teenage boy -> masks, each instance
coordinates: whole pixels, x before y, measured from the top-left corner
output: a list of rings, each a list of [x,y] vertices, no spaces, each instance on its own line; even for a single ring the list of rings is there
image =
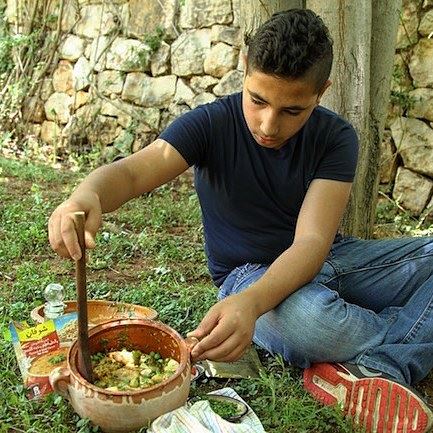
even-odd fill
[[[173,179],[191,166],[195,166],[195,184],[201,207],[209,269],[214,282],[219,288],[219,299],[191,334],[200,340],[192,353],[195,358],[228,361],[239,359],[252,340],[272,353],[280,353],[287,361],[304,369],[305,387],[317,398],[327,404],[339,402],[347,413],[370,431],[426,432],[433,418],[429,408],[409,385],[425,377],[433,365],[433,242],[426,238],[368,241],[341,237],[337,231],[348,200],[357,162],[357,138],[353,128],[343,118],[319,105],[321,97],[328,87],[333,55],[331,38],[321,19],[310,10],[291,10],[273,15],[248,42],[243,91],[195,109],[177,119],[153,143],[133,155],[93,171],[51,216],[49,225],[50,243],[60,255],[77,259],[81,256],[72,217],[73,211],[86,212],[86,242],[88,249],[95,246],[94,237],[101,224],[101,214],[115,210],[124,203]]]

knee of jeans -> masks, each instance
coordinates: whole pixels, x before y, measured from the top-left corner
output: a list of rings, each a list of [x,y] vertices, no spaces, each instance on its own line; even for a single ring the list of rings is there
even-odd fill
[[[322,288],[318,291],[298,292],[292,295],[276,308],[267,313],[257,321],[254,338],[256,343],[273,353],[280,353],[288,361],[304,368],[313,362],[319,362],[329,360],[340,361],[348,359],[352,353],[352,348],[348,345],[338,344],[344,332],[344,327],[340,326],[338,318],[335,317],[333,305],[339,299],[337,294],[327,289]]]

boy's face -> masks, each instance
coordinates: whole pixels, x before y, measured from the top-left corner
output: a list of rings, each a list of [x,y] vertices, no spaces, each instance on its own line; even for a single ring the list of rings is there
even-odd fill
[[[303,79],[286,79],[280,78],[251,69],[244,78],[242,104],[244,116],[249,129],[258,144],[267,148],[278,149],[284,145],[288,139],[295,135],[307,121],[314,109],[319,103],[324,90],[330,85],[329,81],[324,85],[322,90],[318,92],[311,83]]]

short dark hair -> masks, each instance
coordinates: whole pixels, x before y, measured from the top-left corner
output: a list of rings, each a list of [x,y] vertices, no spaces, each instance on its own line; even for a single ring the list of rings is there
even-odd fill
[[[305,77],[313,82],[316,90],[320,90],[329,77],[332,65],[333,56],[332,39],[322,19],[312,11],[307,9],[292,9],[273,14],[270,19],[261,25],[253,36],[246,35],[244,43],[248,46],[247,65],[247,72],[254,70],[284,78],[300,78]]]

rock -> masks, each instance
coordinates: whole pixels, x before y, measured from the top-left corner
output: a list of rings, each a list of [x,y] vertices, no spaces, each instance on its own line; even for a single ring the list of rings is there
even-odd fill
[[[433,39],[424,38],[419,40],[418,44],[415,46],[412,58],[409,67],[412,78],[413,78],[415,87],[433,87]]]
[[[419,88],[409,92],[409,96],[413,101],[413,105],[408,111],[408,115],[412,117],[421,118],[433,121],[433,89],[425,88]]]
[[[144,108],[135,106],[122,101],[116,101],[112,103],[108,101],[103,101],[101,108],[101,114],[117,118],[120,125],[125,128],[130,128],[133,122],[137,124],[136,129],[137,131],[142,132],[157,131],[159,126],[160,116],[160,110],[152,107],[148,108]],[[141,125],[147,125],[144,127]]]
[[[211,2],[207,0],[185,0],[184,4],[181,6],[180,11],[179,23],[180,27],[185,29],[209,27],[215,24],[229,24],[233,22],[233,17],[231,0],[214,0]]]
[[[165,76],[145,79],[143,85],[143,89],[141,97],[140,104],[145,107],[157,107],[162,108],[168,105],[172,101],[176,91],[176,87],[177,77],[174,75]]]
[[[205,92],[195,96],[190,106],[192,109],[197,107],[197,106],[209,103],[214,101],[217,99],[215,95],[207,92]]]
[[[238,60],[239,51],[228,45],[224,43],[218,43],[212,47],[206,57],[204,61],[204,72],[209,75],[219,78],[223,77],[226,74],[237,66]]]
[[[432,34],[433,34],[433,9],[425,13],[425,14],[421,20],[418,31],[423,36],[427,37]]]
[[[183,79],[179,78],[177,81],[176,90],[173,100],[174,104],[185,104],[189,105],[194,98],[195,96],[194,92],[191,89],[185,82]]]
[[[232,24],[235,27],[240,27],[240,17],[241,3],[240,5],[241,0],[232,0],[233,21]]]
[[[136,138],[132,146],[132,150],[134,153],[140,150],[153,142],[157,137],[158,136],[154,133],[142,133],[144,134],[139,134]]]
[[[114,141],[121,132],[122,128],[117,125],[117,121],[113,118],[100,115],[97,115],[93,124],[91,128],[88,128],[88,136],[90,143],[100,145],[107,145],[114,142]]]
[[[161,45],[157,51],[151,54],[150,60],[151,66],[151,70],[152,76],[160,76],[168,73],[169,69],[170,51],[170,45],[162,41]]]
[[[29,122],[42,123],[45,119],[44,102],[40,99],[34,96],[32,97],[27,97],[24,102],[23,109],[23,117],[25,121]]]
[[[233,27],[220,25],[213,25],[211,31],[211,42],[223,42],[229,45],[235,46],[236,47],[240,47],[242,42],[241,37],[241,33],[240,28]]]
[[[127,75],[122,94],[122,99],[126,100],[145,107],[163,107],[169,104],[174,96],[176,89],[176,83],[177,77],[173,75],[158,77],[150,77],[142,73],[132,72]]]
[[[410,1],[402,8],[401,13],[401,18],[398,29],[397,33],[397,37],[396,48],[398,49],[405,48],[409,46],[414,45],[418,40],[418,28],[419,24],[418,15],[418,2]]]
[[[123,87],[124,75],[121,71],[107,70],[99,73],[98,76],[98,90],[104,95],[109,95],[113,93],[116,94],[121,94]]]
[[[40,98],[44,101],[46,101],[50,95],[54,92],[53,82],[53,78],[44,78],[41,85],[40,96]],[[71,75],[71,89],[72,87],[72,73]]]
[[[113,147],[117,150],[119,154],[125,156],[129,155],[132,151],[132,145],[134,141],[135,137],[134,136],[131,132],[123,130],[115,140],[113,143]]]
[[[109,34],[116,29],[117,25],[112,11],[110,11],[108,5],[97,4],[99,5],[91,5],[83,6],[80,11],[81,18],[76,25],[74,29],[77,35],[88,38],[95,38],[99,35],[105,35]]]
[[[40,137],[42,141],[50,145],[53,145],[57,143],[60,143],[61,139],[61,130],[59,126],[54,122],[50,121],[44,121],[42,124]]]
[[[426,218],[430,220],[430,222],[433,218],[433,196],[430,201],[426,207],[425,210],[426,214]]]
[[[150,107],[145,109],[140,108],[137,115],[139,116],[135,115],[134,119],[136,122],[139,118],[139,122],[136,129],[136,132],[139,133],[151,132],[156,134],[160,132],[160,125],[161,113],[159,109]]]
[[[181,105],[171,104],[162,112],[161,117],[161,121],[160,126],[161,130],[163,130],[174,120],[179,117],[183,114],[189,111],[190,111],[190,107],[186,105]]]
[[[54,121],[61,124],[66,124],[70,117],[70,108],[72,104],[72,98],[65,93],[60,93],[56,92],[51,95],[45,103],[44,107],[45,109],[45,115],[48,120]]]
[[[428,176],[433,177],[433,158],[431,158],[433,150],[433,130],[423,122],[417,119],[400,117],[391,125],[391,132],[395,145],[403,160],[405,168],[412,170]]]
[[[56,69],[53,74],[52,85],[55,92],[72,93],[73,89],[73,68],[72,64],[68,61],[64,60],[60,60]]]
[[[138,104],[140,103],[144,85],[146,79],[149,78],[146,74],[139,72],[132,72],[127,74],[122,92],[122,99],[128,101],[134,102],[134,103]]]
[[[29,125],[29,135],[30,135],[36,138],[39,138],[41,134],[41,124],[33,124]]]
[[[397,154],[396,150],[393,145],[391,131],[385,130],[383,136],[380,148],[381,150],[380,154],[379,171],[380,184],[387,184],[393,181],[396,173],[397,167]]]
[[[105,36],[101,36],[94,39],[90,45],[90,50],[88,58],[91,65],[94,70],[98,72],[105,70],[106,67],[107,51],[110,44],[110,38]]]
[[[71,33],[74,27],[80,19],[79,7],[74,1],[68,1],[64,3],[64,7],[62,19],[61,28],[64,33]]]
[[[433,190],[433,181],[430,180],[418,174],[399,166],[396,177],[395,184],[393,191],[393,199],[397,201],[400,205],[414,213],[416,215],[420,215],[424,209]]]
[[[191,78],[190,82],[190,86],[192,90],[196,93],[209,92],[211,92],[214,86],[219,83],[219,82],[218,78],[210,76],[211,75],[205,75],[203,76],[195,76]]]
[[[64,41],[59,48],[59,52],[60,58],[68,60],[73,62],[77,60],[82,54],[83,56],[85,43],[84,40],[74,35],[68,35]]]
[[[74,117],[77,120],[77,124],[80,125],[80,128],[83,128],[93,123],[96,119],[101,110],[101,101],[97,100],[98,101],[92,101],[92,103],[84,105],[76,110]]]
[[[146,35],[151,35],[156,33],[158,26],[164,31],[165,38],[173,39],[176,37],[175,20],[177,9],[177,1],[163,1],[163,2],[156,0],[129,0],[129,11],[128,34],[135,37],[142,38]],[[146,26],[142,24],[146,22]]]
[[[77,91],[72,97],[74,110],[76,110],[90,101],[90,94],[87,92],[81,91]]]
[[[390,129],[392,124],[394,123],[396,119],[398,119],[402,116],[403,112],[402,108],[398,105],[388,104],[388,105],[385,122],[385,128]]]
[[[73,70],[73,74],[74,90],[79,91],[88,88],[92,80],[92,68],[88,60],[83,56],[78,59],[78,60],[75,64]]]
[[[106,65],[107,69],[110,69],[128,72],[135,71],[150,71],[150,56],[151,50],[146,44],[142,43],[135,39],[116,38],[108,51]]]
[[[225,74],[221,80],[220,80],[219,84],[214,87],[213,92],[215,95],[220,96],[228,95],[229,94],[242,91],[243,83],[243,73],[236,70],[232,70]]]
[[[243,51],[241,51],[238,59],[238,63],[236,69],[239,71],[244,72],[245,68],[245,57],[243,53]]]
[[[209,29],[202,29],[185,32],[181,34],[173,43],[171,46],[171,65],[172,73],[179,76],[201,75],[203,72],[203,63],[211,45]]]
[[[402,53],[394,55],[394,69],[391,82],[391,90],[394,91],[406,93],[413,89],[412,81],[407,64],[409,63],[410,59],[403,56]]]

